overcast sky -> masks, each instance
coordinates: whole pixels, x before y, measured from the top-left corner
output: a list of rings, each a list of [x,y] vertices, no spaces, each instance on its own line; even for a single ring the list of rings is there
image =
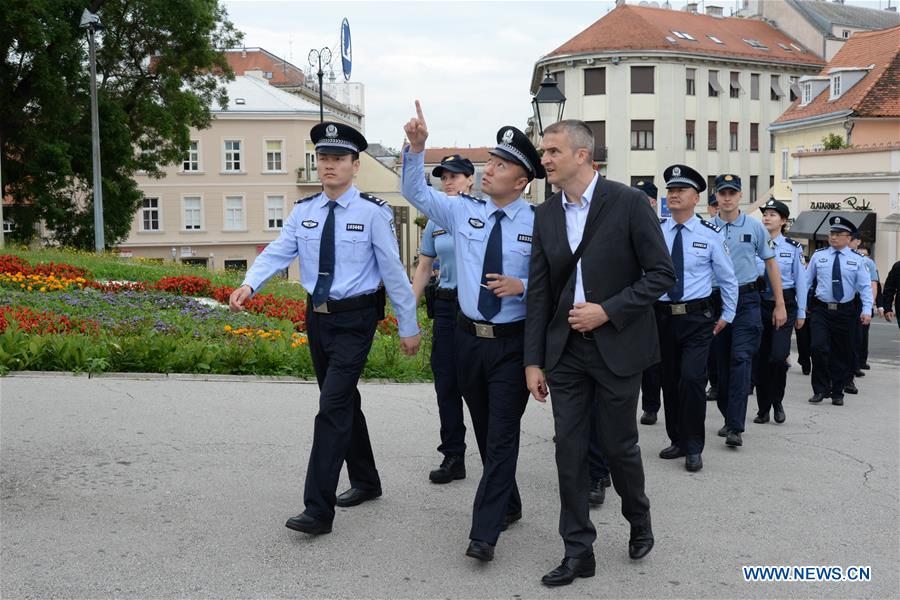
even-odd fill
[[[421,99],[430,131],[429,146],[481,146],[494,144],[496,131],[507,123],[523,129],[531,112],[529,86],[535,62],[606,14],[615,5],[615,1],[570,2],[552,1],[471,2],[467,1],[415,2],[322,2],[231,0],[223,2],[236,26],[245,33],[245,46],[261,47],[305,69],[310,49],[326,47],[338,50],[341,20],[349,18],[353,55],[352,80],[365,84],[367,140],[398,148],[403,138],[402,126],[414,113],[413,99]],[[727,15],[736,8],[737,0],[720,0]],[[332,64],[340,78],[340,56],[338,51]],[[855,3],[877,8],[879,0]],[[683,7],[685,1],[672,1],[674,7]]]

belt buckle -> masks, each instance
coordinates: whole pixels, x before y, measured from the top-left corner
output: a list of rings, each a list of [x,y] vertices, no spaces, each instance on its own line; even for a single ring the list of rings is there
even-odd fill
[[[581,336],[586,340],[590,341],[594,341],[594,338],[592,330],[591,332],[581,332]]]
[[[830,310],[834,311],[838,310],[838,303],[827,303],[827,307],[829,311]]]
[[[677,304],[671,304],[670,307],[672,315],[682,315],[687,314],[686,307],[686,303],[681,303]]]
[[[313,307],[313,312],[321,314],[330,314],[330,311],[328,309],[328,305],[327,301],[319,305]]]
[[[487,338],[491,339],[495,338],[493,329],[493,325],[489,324],[479,323],[474,323],[476,336],[482,338]]]

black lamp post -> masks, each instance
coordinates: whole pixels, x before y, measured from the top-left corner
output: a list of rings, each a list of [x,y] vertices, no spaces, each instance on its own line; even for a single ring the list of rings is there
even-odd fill
[[[560,89],[555,79],[551,78],[548,71],[533,97],[532,102],[535,120],[539,135],[542,137],[546,128],[562,119],[566,98]],[[545,200],[552,195],[552,186],[545,182]]]
[[[324,121],[323,96],[323,77],[324,75],[323,66],[329,66],[331,61],[332,54],[329,48],[323,48],[320,50],[312,49],[308,57],[310,66],[314,67],[318,66],[317,76],[318,78],[320,107],[320,123]]]

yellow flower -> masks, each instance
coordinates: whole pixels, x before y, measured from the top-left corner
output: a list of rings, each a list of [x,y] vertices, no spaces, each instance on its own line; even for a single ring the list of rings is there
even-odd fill
[[[39,291],[42,292],[46,292],[46,287],[41,287]]]
[[[229,332],[233,331],[232,330],[232,327],[229,325],[225,325],[224,327],[224,331]]]

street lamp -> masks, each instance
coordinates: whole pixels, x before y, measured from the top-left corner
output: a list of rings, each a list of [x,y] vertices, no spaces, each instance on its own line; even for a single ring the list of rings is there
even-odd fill
[[[100,152],[99,125],[96,77],[96,52],[95,31],[102,29],[99,17],[88,10],[84,9],[79,26],[88,30],[90,71],[91,75],[91,84],[90,88],[91,98],[92,142],[93,177],[95,244],[96,251],[101,252],[105,249],[101,175]]]
[[[542,137],[546,128],[562,119],[563,112],[566,99],[555,80],[546,71],[545,76],[532,100],[534,115],[539,135]],[[545,180],[544,187],[544,194],[545,200],[552,196],[552,186]]]
[[[324,121],[323,96],[323,75],[324,77],[323,65],[327,67],[331,64],[332,53],[327,47],[320,50],[314,49],[310,51],[308,59],[311,67],[319,66],[317,73],[319,89],[320,115],[320,123]]]

